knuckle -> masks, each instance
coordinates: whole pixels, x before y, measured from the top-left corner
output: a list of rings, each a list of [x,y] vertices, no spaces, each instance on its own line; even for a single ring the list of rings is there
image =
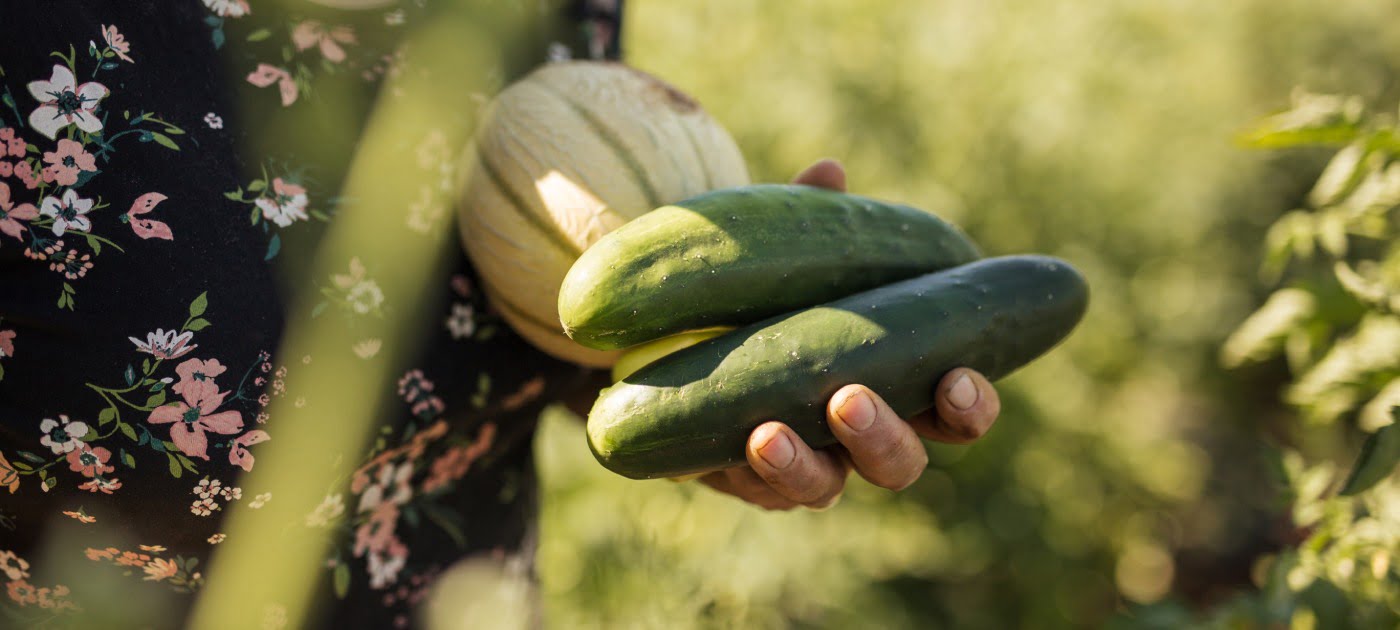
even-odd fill
[[[883,461],[883,466],[876,467],[873,471],[873,479],[869,479],[872,483],[880,487],[896,491],[903,490],[919,479],[927,466],[928,460],[927,452],[920,445],[915,448],[904,449],[899,455]]]
[[[974,441],[983,437],[990,427],[990,423],[985,421],[981,417],[968,415],[970,416],[958,416],[951,419],[943,419],[942,423],[947,432],[960,440],[968,442]]]

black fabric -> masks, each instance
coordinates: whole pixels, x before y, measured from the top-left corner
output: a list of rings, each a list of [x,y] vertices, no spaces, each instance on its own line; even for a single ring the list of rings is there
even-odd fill
[[[225,0],[141,2],[16,0],[0,4],[0,435],[0,578],[5,584],[0,625],[60,627],[99,620],[115,624],[82,574],[124,579],[131,592],[168,604],[153,624],[180,626],[199,587],[225,511],[199,515],[200,481],[221,483],[214,505],[254,501],[277,488],[240,487],[240,453],[256,458],[260,432],[277,439],[277,417],[260,418],[268,401],[299,394],[278,388],[284,377],[316,360],[278,353],[288,320],[300,317],[352,320],[375,303],[372,268],[308,287],[301,278],[323,235],[335,222],[342,181],[386,75],[395,73],[395,47],[408,31],[433,18],[437,5],[410,0],[363,12],[306,3]],[[407,464],[412,476],[380,484],[386,498],[397,487],[412,487],[413,496],[396,509],[393,551],[357,552],[357,529],[372,511],[364,487],[342,495],[342,513],[330,518],[342,538],[326,567],[322,621],[332,628],[405,626],[433,578],[459,558],[475,553],[530,553],[536,497],[529,445],[538,412],[587,375],[528,346],[493,312],[457,243],[450,212],[427,229],[452,231],[454,269],[435,281],[442,291],[414,351],[384,386],[399,402],[384,413],[380,442],[371,453],[345,453],[352,462],[408,445],[445,422],[421,453],[363,471],[371,486]],[[535,64],[560,53],[617,57],[621,3],[591,0],[541,14],[554,36],[532,44]],[[76,111],[78,121],[48,136],[31,118],[45,102],[31,94],[31,84],[59,86],[67,59],[76,69],[69,102],[54,88],[57,112]],[[165,359],[142,348],[159,328],[195,347]],[[299,291],[319,289],[332,295],[311,314],[288,311]],[[376,584],[368,564],[374,556],[406,556],[403,566]],[[349,590],[336,594],[333,580],[338,563],[350,567]],[[81,99],[85,84],[96,82],[108,92],[90,106]],[[22,143],[23,156],[7,153],[6,130]],[[94,207],[79,214],[63,199],[70,194]],[[357,353],[371,354],[372,340],[349,339]],[[81,422],[89,429],[80,436],[63,429]],[[286,140],[308,136],[318,142],[289,146]],[[443,473],[468,459],[466,474]],[[301,132],[281,135],[277,126],[291,124]],[[332,100],[342,115],[321,115]]]

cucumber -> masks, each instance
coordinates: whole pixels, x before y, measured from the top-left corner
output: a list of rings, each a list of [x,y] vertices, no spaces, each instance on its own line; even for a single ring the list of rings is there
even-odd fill
[[[1067,337],[1087,308],[1088,288],[1080,274],[1065,262],[1049,257],[1028,255],[991,258],[882,287],[749,325],[658,359],[602,392],[587,417],[587,436],[595,457],[608,469],[631,478],[664,477],[715,470],[746,463],[745,444],[754,427],[772,419],[785,422],[814,449],[835,443],[824,413],[828,400],[840,387],[856,382],[870,387],[904,418],[932,406],[935,384],[947,372],[959,366],[970,367],[995,380],[1035,359]]]
[[[905,206],[808,186],[764,184],[715,191],[651,211],[607,234],[582,254],[566,274],[559,294],[559,317],[565,333],[580,344],[597,349],[620,349],[688,330],[720,326],[735,326],[978,259],[976,247],[959,229],[929,213]]]
[[[612,368],[611,373],[614,382],[619,381],[641,368],[662,357],[700,342],[720,335],[733,329],[730,327],[717,327],[684,332],[634,346],[622,354]]]

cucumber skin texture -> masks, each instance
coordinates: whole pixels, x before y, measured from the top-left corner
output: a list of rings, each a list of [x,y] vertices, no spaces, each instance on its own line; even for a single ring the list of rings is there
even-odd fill
[[[600,239],[574,263],[560,287],[559,312],[564,331],[578,343],[596,349],[624,348],[684,331],[717,326],[738,326],[980,258],[977,247],[955,226],[916,208],[808,186],[760,184],[710,192],[642,215]]]
[[[674,476],[716,470],[746,463],[746,440],[755,427],[771,419],[785,422],[811,447],[820,448],[837,442],[826,424],[826,402],[841,387],[856,382],[872,388],[903,418],[933,406],[935,383],[954,367],[971,367],[994,381],[1035,359],[1067,337],[1087,309],[1088,288],[1082,276],[1063,260],[1029,255],[986,259],[857,294],[827,304],[770,318],[663,357],[602,392],[589,414],[587,430],[590,447],[600,463],[618,474],[637,479]]]

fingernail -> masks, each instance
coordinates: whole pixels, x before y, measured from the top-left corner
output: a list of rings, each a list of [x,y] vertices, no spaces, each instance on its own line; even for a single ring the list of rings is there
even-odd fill
[[[953,384],[949,389],[946,397],[951,405],[960,410],[965,410],[970,408],[977,403],[979,396],[978,390],[968,374],[963,373]]]
[[[775,468],[782,469],[791,464],[795,457],[795,450],[791,441],[782,430],[772,432],[772,436],[758,449],[758,453],[763,460]]]
[[[863,391],[857,391],[847,396],[837,409],[837,415],[845,425],[855,431],[861,431],[867,429],[873,424],[876,414],[873,403]]]

